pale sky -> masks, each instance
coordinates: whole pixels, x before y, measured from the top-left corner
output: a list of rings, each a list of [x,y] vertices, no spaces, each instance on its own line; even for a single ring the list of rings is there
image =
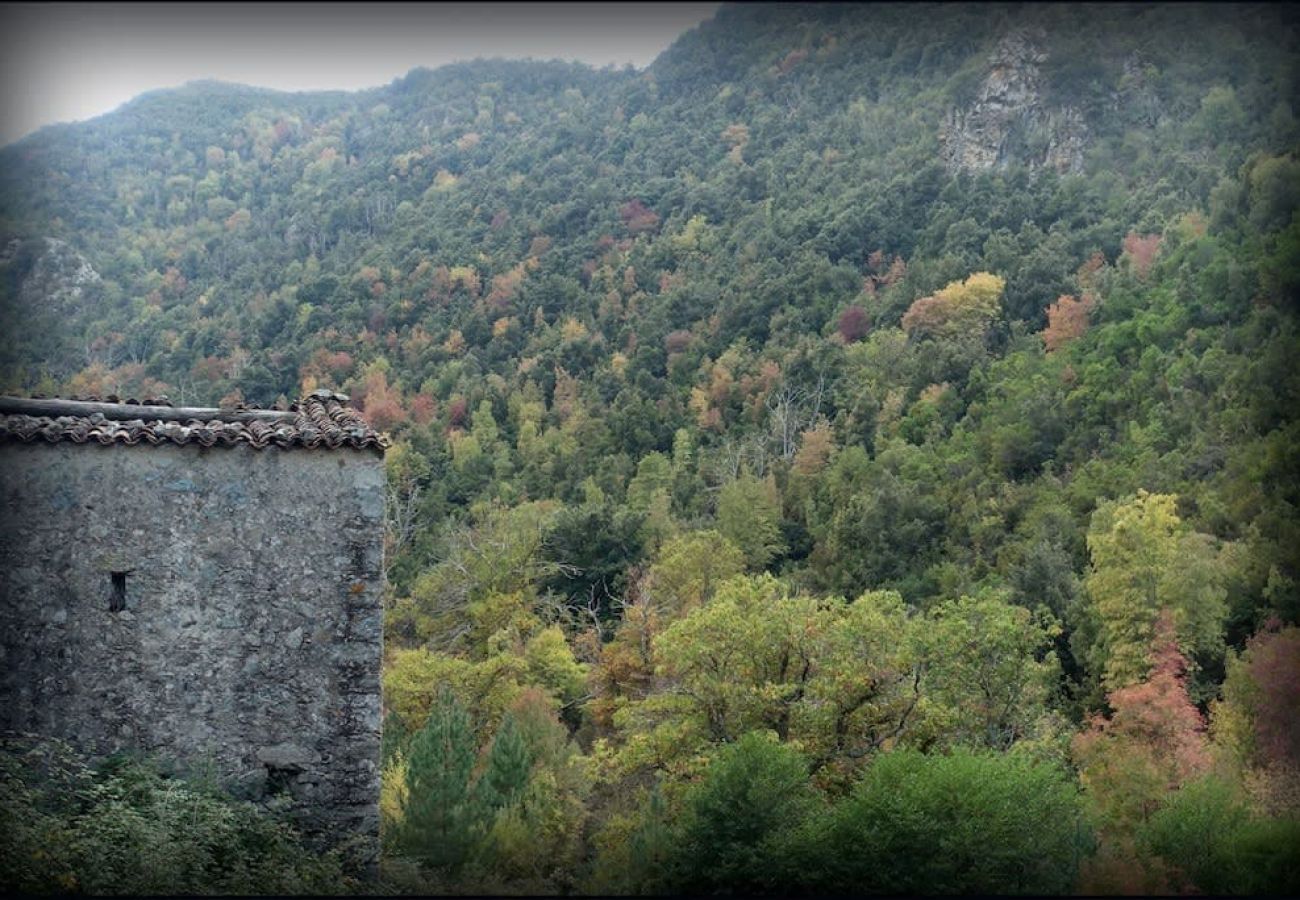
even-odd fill
[[[433,68],[452,61],[491,57],[577,60],[596,66],[646,66],[680,34],[713,15],[718,2],[561,4],[545,3],[275,4],[214,3],[164,4],[0,3],[0,146],[51,123],[84,120],[107,112],[141,93],[202,78],[284,90],[359,89],[384,85],[418,66]]]

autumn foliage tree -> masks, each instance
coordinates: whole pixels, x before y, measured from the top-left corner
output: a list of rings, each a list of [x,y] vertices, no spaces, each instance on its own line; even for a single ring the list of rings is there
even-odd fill
[[[1178,648],[1172,613],[1166,609],[1158,617],[1150,653],[1154,663],[1146,680],[1113,690],[1107,698],[1113,713],[1108,717],[1094,715],[1072,741],[1071,750],[1087,800],[1100,828],[1100,847],[1084,869],[1083,887],[1086,892],[1167,892],[1172,876],[1159,861],[1145,858],[1137,849],[1137,836],[1177,788],[1210,771],[1211,759],[1204,717],[1192,702],[1187,689],[1187,661]]]
[[[1275,812],[1300,811],[1300,728],[1295,717],[1300,705],[1300,626],[1281,627],[1281,622],[1274,618],[1249,641],[1241,654],[1230,654],[1222,699],[1212,706],[1214,740],[1236,769],[1245,773],[1262,807]]]
[[[634,198],[621,206],[619,212],[621,218],[628,231],[633,234],[652,231],[656,229],[661,221],[658,214],[644,205],[643,201]]]
[[[594,698],[588,708],[598,724],[610,724],[612,713],[630,699],[639,700],[649,694],[654,684],[655,659],[653,649],[655,636],[670,624],[709,600],[721,584],[745,570],[745,555],[716,531],[701,531],[669,538],[634,587],[623,609],[623,617],[613,639],[601,647],[601,665],[593,675]]]
[[[1047,309],[1048,325],[1042,333],[1045,349],[1049,353],[1059,349],[1067,343],[1081,336],[1087,332],[1089,321],[1089,314],[1094,304],[1094,297],[1086,293],[1079,299],[1071,295],[1061,295],[1054,304],[1049,305]]]
[[[953,281],[936,293],[915,301],[904,315],[902,321],[903,329],[913,337],[929,336],[946,337],[983,331],[1001,312],[1001,300],[1006,284],[1005,279],[986,272],[977,272],[963,281]]]
[[[838,319],[837,330],[845,343],[852,343],[862,339],[870,330],[871,324],[869,314],[861,307],[853,304],[843,311]]]
[[[1080,779],[1102,818],[1116,826],[1131,826],[1147,819],[1157,809],[1168,792],[1210,768],[1210,759],[1205,719],[1192,702],[1187,689],[1187,660],[1178,647],[1172,612],[1165,609],[1158,618],[1150,651],[1153,667],[1145,680],[1113,690],[1107,698],[1113,713],[1108,717],[1094,716],[1072,742],[1073,755],[1080,768]]]
[[[1160,234],[1152,234],[1140,235],[1131,230],[1122,241],[1123,255],[1127,259],[1135,275],[1141,280],[1145,280],[1160,250],[1162,238]]]
[[[403,407],[401,390],[390,385],[385,372],[375,366],[366,375],[362,385],[354,397],[362,409],[362,414],[371,426],[381,431],[390,430],[407,419],[407,413]]]

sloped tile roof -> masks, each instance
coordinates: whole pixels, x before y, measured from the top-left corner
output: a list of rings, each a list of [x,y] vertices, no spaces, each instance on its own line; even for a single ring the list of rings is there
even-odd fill
[[[320,389],[301,399],[287,410],[175,408],[165,399],[119,401],[117,397],[65,399],[28,399],[0,397],[0,441],[89,443],[137,445],[192,444],[208,447],[248,445],[254,447],[350,449],[383,451],[390,445],[387,437],[371,428],[356,410],[347,405],[347,396]]]

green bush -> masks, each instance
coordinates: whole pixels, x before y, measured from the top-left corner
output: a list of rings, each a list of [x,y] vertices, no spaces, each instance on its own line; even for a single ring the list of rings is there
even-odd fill
[[[1170,797],[1143,829],[1142,836],[1148,848],[1179,869],[1199,891],[1209,894],[1300,894],[1300,816],[1270,818],[1253,815],[1239,791],[1219,777],[1211,776],[1189,783]]]
[[[235,894],[348,893],[359,885],[346,876],[338,852],[320,854],[304,847],[293,828],[251,803],[233,800],[204,785],[166,777],[146,762],[119,758],[92,768],[64,743],[37,739],[7,739],[0,748],[0,891],[26,893],[72,892],[96,894]]]
[[[1059,894],[1071,891],[1086,839],[1077,788],[1062,769],[1021,756],[959,750],[945,756],[929,756],[908,749],[884,754],[875,761],[847,799],[838,804],[831,815],[807,828],[790,855],[792,877],[817,890],[851,893],[930,894],[977,893],[1004,894]]]
[[[754,892],[772,884],[780,869],[779,862],[790,832],[816,809],[816,798],[809,782],[807,763],[799,752],[758,732],[751,732],[723,750],[710,766],[702,780],[689,791],[675,837],[675,851],[670,867],[678,887],[688,892],[724,890]]]

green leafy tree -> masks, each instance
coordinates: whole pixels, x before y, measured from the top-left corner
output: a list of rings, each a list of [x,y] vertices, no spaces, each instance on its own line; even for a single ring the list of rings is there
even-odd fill
[[[343,847],[327,851],[308,846],[297,832],[273,812],[246,800],[236,800],[203,778],[164,775],[156,763],[119,756],[90,765],[74,748],[57,741],[27,737],[0,741],[0,891],[27,894],[148,895],[350,893],[362,888],[355,869],[359,861]]]
[[[396,442],[388,454],[385,709],[393,715],[383,771],[385,836],[399,826],[411,745],[445,684],[464,706],[481,766],[508,711],[536,757],[526,789],[498,812],[457,873],[391,858],[419,893],[575,892],[594,845],[611,868],[633,864],[607,849],[640,829],[657,848],[717,749],[762,729],[805,754],[816,786],[836,797],[884,751],[1011,742],[1011,755],[1057,756],[1056,722],[1113,712],[1095,745],[1115,759],[1083,766],[1089,801],[1106,781],[1147,822],[1168,799],[1177,749],[1205,747],[1189,710],[1218,695],[1222,646],[1240,647],[1272,612],[1292,626],[1300,613],[1298,304],[1300,287],[1293,18],[1264,5],[1243,16],[1230,6],[1019,7],[1009,51],[1037,56],[1051,122],[1013,117],[989,171],[960,136],[991,122],[977,105],[1007,18],[962,5],[922,18],[903,6],[725,5],[638,75],[560,63],[485,61],[414,73],[374,92],[280,95],[209,84],[156,93],[118,113],[0,147],[0,385],[5,393],[168,394],[183,407],[341,388]],[[1288,716],[1295,705],[1289,639],[1228,659],[1213,742],[1228,779],[1274,819],[1296,800]],[[1168,891],[1179,864],[1101,816],[1104,839],[1084,889]],[[1041,692],[1048,651],[1018,613],[948,604],[1006,588],[1016,604],[1058,616],[1062,691]],[[1148,641],[1167,608],[1192,677],[1163,674]],[[95,821],[130,853],[168,834],[125,814]],[[1139,487],[1178,500],[1180,522],[1132,499]],[[779,566],[784,583],[724,581]],[[645,814],[642,790],[655,779],[663,810]],[[534,743],[521,702],[547,723]],[[94,844],[110,873],[131,863]],[[618,884],[669,889],[641,876]]]
[[[592,872],[586,892],[618,895],[671,893],[675,887],[672,867],[676,852],[675,833],[661,786],[657,782],[650,790],[641,792],[643,796],[631,814],[611,815],[592,841],[597,849]]]
[[[1103,672],[1103,683],[1109,690],[1142,681],[1151,666],[1150,650],[1155,636],[1155,623],[1162,610],[1171,610],[1180,646],[1195,658],[1213,661],[1223,654],[1223,625],[1227,612],[1224,575],[1213,539],[1191,531],[1176,514],[1174,496],[1140,492],[1133,500],[1099,505],[1088,531],[1090,566],[1084,585],[1100,623],[1100,640],[1093,650],[1093,664]]]
[[[627,704],[614,718],[622,737],[620,755],[627,765],[681,766],[710,743],[728,743],[755,729],[771,729],[783,740],[798,740],[818,768],[849,771],[870,754],[905,731],[919,702],[919,673],[909,637],[912,627],[900,596],[891,592],[867,593],[851,604],[790,593],[774,577],[764,575],[735,578],[722,586],[711,601],[672,624],[654,640],[655,671],[667,689]]]
[[[837,804],[829,816],[813,819],[790,854],[793,882],[836,893],[932,894],[1059,894],[1071,891],[1080,859],[1087,850],[1087,835],[1077,788],[1063,768],[1024,756],[957,749],[946,755],[927,756],[912,750],[898,750],[879,756],[847,799]]]
[[[611,615],[613,602],[625,595],[630,569],[642,560],[644,549],[641,534],[643,516],[608,502],[564,508],[556,515],[547,534],[545,556],[550,569],[539,585],[564,598],[568,604],[579,609],[595,608],[606,619]]]
[[[986,595],[977,598],[965,597],[936,606],[929,614],[924,627],[917,631],[925,667],[924,687],[928,703],[935,705],[932,714],[950,738],[1004,751],[1029,734],[1036,722],[1047,713],[1051,693],[1059,677],[1059,665],[1048,648],[1060,627],[998,597]]]
[[[749,474],[743,475],[724,486],[719,493],[717,516],[718,531],[741,550],[751,571],[762,570],[775,557],[784,552],[786,548],[781,534],[779,505],[770,488],[761,480]]]
[[[827,517],[814,528],[821,536],[813,561],[828,586],[849,596],[869,589],[888,588],[900,590],[912,599],[932,591],[925,574],[938,555],[945,526],[945,506],[938,492],[940,480],[938,462],[930,451],[899,442],[883,449],[876,459],[867,462],[862,452],[842,452],[827,472],[827,499],[820,504]]]
[[[468,528],[461,522],[448,522],[444,527],[442,559],[415,578],[409,594],[398,599],[385,617],[389,631],[437,646],[454,647],[471,633],[486,638],[491,632],[466,627],[476,606],[496,596],[522,595],[525,589],[537,583],[546,566],[543,550],[547,531],[557,509],[556,502],[527,502],[509,509],[494,505],[479,511]]]
[[[1210,895],[1295,895],[1300,889],[1300,815],[1295,811],[1272,818],[1253,812],[1238,788],[1218,776],[1210,775],[1189,783],[1171,796],[1142,829],[1141,842],[1175,868],[1174,886],[1186,892],[1197,891]]]
[[[760,891],[779,875],[783,846],[789,835],[819,806],[809,780],[807,763],[800,753],[760,732],[751,732],[723,749],[708,767],[701,781],[686,794],[683,811],[675,836],[675,849],[668,866],[678,889],[694,894],[722,890],[749,892]]]
[[[667,541],[656,556],[647,573],[642,589],[668,619],[689,611],[708,601],[718,586],[731,577],[742,573],[745,562],[743,552],[731,541],[716,531],[706,530],[686,533]]]
[[[515,702],[489,748],[485,770],[475,788],[487,805],[504,801],[497,809],[475,851],[471,874],[461,880],[461,887],[483,893],[519,893],[551,894],[571,892],[580,871],[590,778],[582,757],[563,724],[558,721],[544,692],[529,688]]]
[[[657,452],[646,455],[638,465],[636,475],[628,485],[627,496],[627,504],[629,508],[643,513],[648,511],[655,496],[661,492],[667,494],[671,492],[673,478],[672,465],[667,457]]]

